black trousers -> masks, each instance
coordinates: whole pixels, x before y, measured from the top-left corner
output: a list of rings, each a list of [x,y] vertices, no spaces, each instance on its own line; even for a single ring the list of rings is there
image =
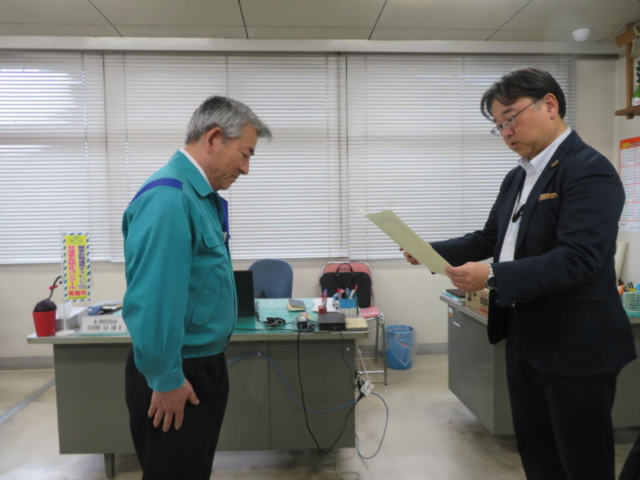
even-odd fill
[[[624,465],[620,475],[619,480],[640,480],[640,437],[639,435],[627,458]]]
[[[611,411],[615,396],[617,373],[581,376],[554,376],[540,373],[528,362],[517,355],[507,345],[507,374],[514,426],[518,448],[526,475],[527,480],[615,480],[614,444]]]
[[[130,421],[130,428],[135,450],[143,471],[143,480],[210,480],[213,461],[229,393],[229,383],[224,353],[206,357],[183,359],[183,371],[201,402],[197,405],[193,405],[187,400],[182,428],[176,431],[173,427],[166,433],[162,431],[162,423],[157,429],[152,426],[153,419],[147,416],[153,391],[148,387],[146,380],[136,367],[134,361],[133,348],[127,358],[125,373],[125,392]]]

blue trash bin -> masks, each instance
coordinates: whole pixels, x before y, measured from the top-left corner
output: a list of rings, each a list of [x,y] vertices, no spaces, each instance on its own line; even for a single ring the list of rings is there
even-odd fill
[[[417,338],[415,328],[405,325],[389,325],[385,327],[386,341],[386,354],[388,367],[397,370],[411,369],[413,356],[417,348]]]

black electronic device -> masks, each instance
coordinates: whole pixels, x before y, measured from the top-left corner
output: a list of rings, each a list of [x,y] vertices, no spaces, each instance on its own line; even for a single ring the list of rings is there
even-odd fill
[[[457,289],[446,289],[446,292],[450,293],[450,294],[463,299],[466,297],[466,293],[465,292],[461,290],[456,288]]]
[[[280,317],[268,317],[264,320],[264,324],[269,327],[274,327],[281,326],[286,324],[286,320]]]
[[[239,270],[234,272],[235,283],[236,287],[237,301],[238,317],[254,317],[257,315],[254,296],[253,273],[251,270]]]
[[[318,331],[340,331],[345,330],[345,315],[341,313],[335,312],[331,312],[327,313],[318,315]]]

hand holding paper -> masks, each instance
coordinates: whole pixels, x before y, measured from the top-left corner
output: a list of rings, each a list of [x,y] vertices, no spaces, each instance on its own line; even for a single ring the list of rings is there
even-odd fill
[[[432,248],[429,244],[425,242],[391,210],[385,210],[381,212],[373,214],[369,214],[361,208],[360,212],[364,215],[376,225],[401,247],[413,257],[434,273],[446,275],[444,268],[451,265]]]
[[[415,266],[416,265],[421,265],[421,263],[407,252],[401,247],[399,247],[399,249],[402,253],[403,251],[403,255],[410,264]]]

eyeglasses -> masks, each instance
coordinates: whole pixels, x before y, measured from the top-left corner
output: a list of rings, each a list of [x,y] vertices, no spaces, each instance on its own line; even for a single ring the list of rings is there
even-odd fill
[[[517,116],[532,105],[538,102],[540,99],[533,102],[522,109],[513,115],[507,118],[503,121],[501,125],[495,127],[491,130],[491,134],[498,136],[503,136],[503,129],[506,128],[513,129],[517,125],[516,118]]]

